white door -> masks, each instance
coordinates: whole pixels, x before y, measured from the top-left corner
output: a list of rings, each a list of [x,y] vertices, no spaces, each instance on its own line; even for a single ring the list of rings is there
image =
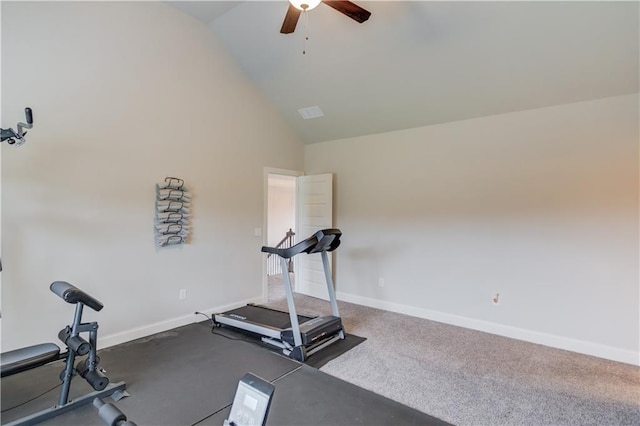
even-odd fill
[[[302,176],[297,178],[297,219],[296,242],[303,240],[319,230],[333,227],[333,174],[326,174]],[[297,292],[329,301],[321,255],[317,253],[308,255],[304,254],[296,256],[295,279],[295,288]],[[332,265],[332,257],[329,252],[329,260]]]

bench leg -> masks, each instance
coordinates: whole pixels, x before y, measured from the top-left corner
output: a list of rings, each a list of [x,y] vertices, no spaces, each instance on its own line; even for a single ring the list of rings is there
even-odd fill
[[[103,391],[96,391],[78,398],[70,401],[67,404],[41,411],[14,421],[4,426],[26,426],[36,424],[60,415],[79,407],[87,404],[91,404],[96,397],[103,398],[110,396],[117,392],[122,392],[125,390],[126,386],[125,382],[119,382],[108,385]]]

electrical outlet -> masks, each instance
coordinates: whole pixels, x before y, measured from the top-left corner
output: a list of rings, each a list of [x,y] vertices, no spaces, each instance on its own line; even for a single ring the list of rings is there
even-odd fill
[[[378,283],[379,287],[384,287],[385,285],[384,278],[380,277],[378,281]]]
[[[187,290],[185,289],[180,289],[179,294],[179,300],[185,300],[187,297]]]

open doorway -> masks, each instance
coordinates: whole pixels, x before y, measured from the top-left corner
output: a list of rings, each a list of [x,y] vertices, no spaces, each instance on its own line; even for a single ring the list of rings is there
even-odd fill
[[[296,227],[296,211],[297,177],[302,173],[291,171],[267,171],[266,176],[266,229],[266,246],[287,248],[294,244],[296,240],[294,234]],[[267,285],[266,294],[267,303],[285,298],[282,280],[282,272],[280,260],[277,256],[267,256],[266,271],[266,281]],[[293,285],[295,281],[295,269],[292,262],[287,265]]]
[[[268,246],[286,248],[306,238],[321,229],[332,228],[333,224],[333,175],[329,173],[312,175],[304,175],[300,172],[265,168],[265,215],[264,222],[266,230],[264,241]],[[326,284],[324,278],[322,260],[316,256],[295,256],[293,264],[289,264],[292,269],[290,276],[294,292],[327,300]],[[263,299],[271,303],[272,296],[284,298],[284,289],[282,285],[282,273],[279,259],[271,259],[276,256],[268,256],[264,264]],[[272,288],[281,290],[281,294],[277,295],[269,289],[271,281]],[[286,235],[291,232],[299,234],[290,238]],[[276,266],[268,266],[269,262],[273,262]],[[331,265],[332,256],[328,260]]]

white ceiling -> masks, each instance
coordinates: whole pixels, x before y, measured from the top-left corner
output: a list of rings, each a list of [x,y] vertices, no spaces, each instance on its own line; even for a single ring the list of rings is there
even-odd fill
[[[496,2],[426,1],[356,1],[373,14],[367,22],[359,24],[324,4],[308,13],[306,54],[302,54],[305,29],[301,18],[294,34],[285,35],[278,33],[288,6],[286,1],[229,2],[225,1],[167,2],[173,6],[203,21],[226,46],[252,81],[260,88],[305,143],[311,143],[390,131],[637,92],[639,88],[639,2],[575,1]],[[326,116],[304,121],[296,110],[319,105]]]

